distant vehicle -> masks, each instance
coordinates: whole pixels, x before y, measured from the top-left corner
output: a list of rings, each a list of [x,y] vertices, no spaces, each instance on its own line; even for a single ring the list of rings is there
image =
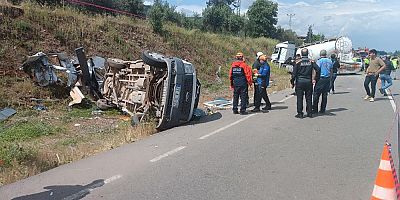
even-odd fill
[[[361,58],[356,58],[355,62],[359,65],[362,66],[363,64],[363,62]]]
[[[276,63],[281,67],[286,67],[290,73],[293,69],[293,66],[286,64],[288,59],[295,57],[295,54],[301,54],[301,49],[307,48],[309,52],[309,58],[317,61],[320,57],[320,50],[327,50],[327,56],[330,57],[333,53],[337,54],[339,61],[343,67],[350,70],[348,63],[354,64],[352,51],[352,41],[347,37],[339,37],[337,38],[323,41],[298,47],[295,47],[295,45],[289,42],[280,43],[276,45],[274,54],[271,55],[271,60]],[[350,72],[355,72],[354,70]]]
[[[339,74],[354,74],[360,72],[363,67],[363,62],[361,58],[356,58],[355,61],[349,62],[342,62],[340,63],[340,67],[338,71]]]
[[[294,58],[295,54],[295,53],[297,49],[294,44],[288,41],[282,43],[280,43],[275,46],[275,48],[274,52],[271,56],[271,60],[279,65],[280,67],[284,65],[285,62],[289,59]]]
[[[104,83],[103,94],[104,98],[97,102],[98,107],[106,108],[115,106],[132,115],[132,123],[136,124],[149,117],[156,120],[157,123],[156,128],[161,130],[171,128],[187,122],[191,120],[194,112],[198,105],[200,93],[200,83],[197,77],[195,67],[190,63],[179,58],[173,57],[169,57],[159,54],[146,51],[142,54],[142,59],[134,61],[125,61],[118,59],[107,59],[108,67]]]

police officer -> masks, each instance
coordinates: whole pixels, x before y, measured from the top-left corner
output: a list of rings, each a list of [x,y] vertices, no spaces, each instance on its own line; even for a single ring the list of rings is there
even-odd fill
[[[327,51],[325,50],[321,50],[320,53],[320,58],[317,62],[318,67],[319,65],[320,71],[320,79],[316,84],[314,89],[313,102],[313,113],[318,113],[318,109],[319,99],[322,94],[322,100],[319,113],[323,114],[326,110],[327,102],[327,97],[331,87],[331,77],[333,73],[333,64],[331,59],[327,58]]]
[[[251,68],[244,62],[244,58],[242,53],[237,53],[236,55],[236,59],[232,64],[229,73],[230,83],[233,90],[233,113],[235,114],[239,114],[238,110],[238,106],[239,96],[241,101],[240,114],[245,115],[243,114],[247,114],[246,110],[248,98],[248,86],[252,86],[252,75]]]
[[[301,50],[301,56],[302,56],[301,60],[297,61],[295,66],[294,66],[292,75],[291,80],[292,87],[296,86],[295,87],[295,91],[297,98],[297,114],[294,116],[297,118],[304,118],[303,107],[303,97],[305,94],[306,101],[306,105],[307,117],[312,117],[312,100],[313,82],[312,78],[313,70],[315,70],[316,74],[314,80],[318,82],[320,75],[320,69],[316,63],[308,58],[308,49],[305,48]]]

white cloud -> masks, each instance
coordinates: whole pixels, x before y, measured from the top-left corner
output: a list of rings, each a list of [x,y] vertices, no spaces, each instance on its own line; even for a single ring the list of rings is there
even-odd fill
[[[154,2],[152,1],[146,0],[142,3],[145,5],[153,5]]]
[[[278,24],[285,28],[289,28],[289,18],[286,13],[293,13],[297,14],[292,19],[292,29],[301,35],[306,35],[309,25],[313,25],[313,29],[314,33],[322,33],[329,37],[333,37],[345,35],[351,38],[355,47],[362,46],[368,46],[373,48],[384,49],[391,51],[400,48],[395,46],[396,39],[400,33],[400,29],[396,27],[400,22],[400,3],[396,1],[390,1],[362,0],[355,1],[345,0],[341,1],[309,4],[306,6],[298,6],[303,4],[302,0],[296,3],[279,3]],[[390,37],[394,41],[388,42]]]
[[[301,1],[302,2],[298,2],[293,5],[297,6],[309,6],[311,5],[305,2]]]
[[[196,13],[199,14],[203,13],[202,12],[205,7],[206,6],[192,5],[180,5],[176,7],[176,10],[184,13],[188,15],[192,15]]]

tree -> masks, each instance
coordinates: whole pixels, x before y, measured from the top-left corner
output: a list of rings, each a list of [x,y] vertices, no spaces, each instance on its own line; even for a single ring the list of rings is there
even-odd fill
[[[320,33],[321,34],[313,35],[313,41],[321,41],[325,40],[325,35]]]
[[[163,6],[161,1],[159,0],[155,0],[154,4],[153,5],[149,11],[149,16],[151,25],[154,32],[160,34],[163,32],[163,22],[165,18],[163,11]]]
[[[228,19],[228,27],[226,27],[226,30],[235,35],[239,35],[240,33],[243,29],[245,22],[245,18],[241,16],[233,14],[231,14]]]
[[[274,38],[275,38],[282,42],[286,41],[290,41],[295,43],[297,47],[303,44],[303,42],[300,38],[299,40],[297,34],[293,30],[287,29],[283,29],[282,27],[278,26]]]
[[[307,34],[305,41],[306,43],[310,43],[314,42],[313,32],[312,27],[312,25],[309,25],[308,31]]]
[[[233,4],[236,0],[210,0],[206,3],[208,7],[211,6],[222,6],[227,5],[229,6]]]
[[[202,19],[198,13],[195,13],[192,17],[184,16],[183,19],[183,26],[188,29],[202,29]]]
[[[232,11],[228,5],[222,5],[218,6],[209,6],[205,9],[203,11],[203,25],[205,30],[208,30],[214,32],[221,32],[227,28],[225,27],[229,27],[229,16],[233,14]]]
[[[249,31],[250,36],[255,37],[260,37],[262,36],[267,37],[271,37],[275,34],[276,30],[275,26],[277,23],[277,16],[278,4],[273,2],[269,0],[256,0],[249,8],[247,12],[249,23],[248,25]]]
[[[115,0],[116,4],[116,6],[115,7],[123,10],[133,14],[142,15],[144,14],[144,7],[143,0]]]

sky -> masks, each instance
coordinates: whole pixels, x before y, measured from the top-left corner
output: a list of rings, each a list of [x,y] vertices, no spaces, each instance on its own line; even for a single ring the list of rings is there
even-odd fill
[[[329,38],[341,36],[347,36],[353,41],[353,48],[363,47],[374,48],[380,50],[391,51],[400,50],[400,0],[323,0],[319,1],[315,0],[305,0],[301,1],[295,0],[272,0],[278,3],[278,24],[284,28],[289,30],[289,18],[286,14],[295,14],[292,18],[292,29],[299,35],[306,35],[309,25],[313,25],[313,30],[314,34],[322,33]],[[184,0],[166,0],[172,5],[177,6],[177,10],[189,14],[195,12],[201,14],[206,5],[206,1]],[[241,13],[246,12],[248,8],[255,0],[241,0]],[[146,0],[145,3],[150,3],[152,0]]]

